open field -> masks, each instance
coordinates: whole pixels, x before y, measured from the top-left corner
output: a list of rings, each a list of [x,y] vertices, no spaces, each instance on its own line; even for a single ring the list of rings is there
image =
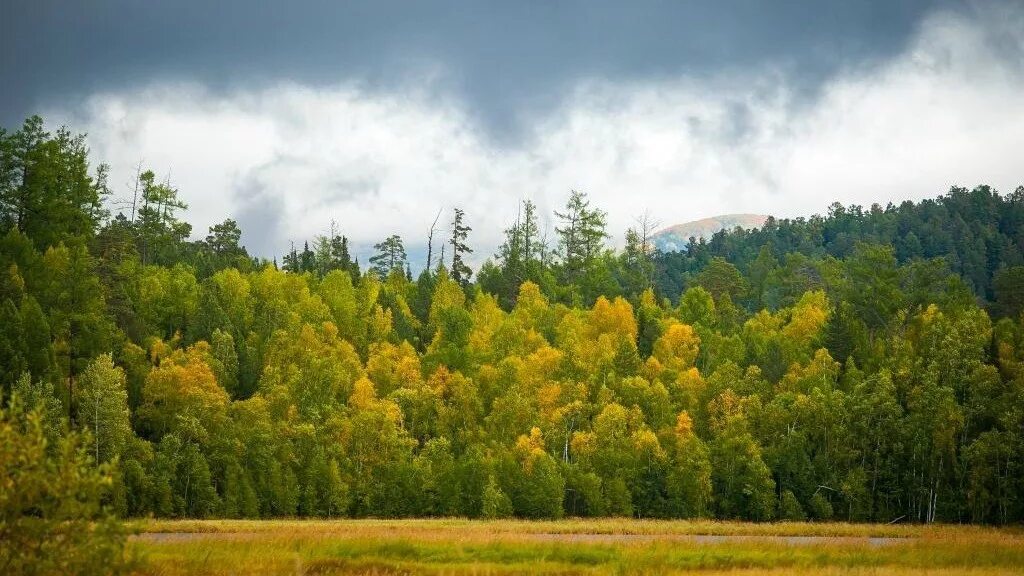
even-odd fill
[[[132,538],[128,548],[138,557],[140,574],[496,574],[656,574],[698,571],[702,574],[1024,574],[1024,530],[953,526],[895,526],[795,523],[759,524],[702,521],[572,520],[547,522],[442,520],[245,521],[138,521],[131,526],[140,533]]]

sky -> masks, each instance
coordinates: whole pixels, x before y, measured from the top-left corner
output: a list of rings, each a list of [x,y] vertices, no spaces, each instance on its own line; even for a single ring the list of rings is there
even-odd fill
[[[365,261],[375,243],[394,233],[402,234],[413,263],[424,259],[427,232],[439,209],[445,226],[456,206],[467,212],[477,265],[494,252],[523,199],[532,199],[546,216],[561,207],[572,189],[586,192],[594,205],[606,211],[613,245],[645,213],[664,226],[721,214],[756,213],[790,217],[824,213],[832,202],[866,205],[934,197],[957,185],[989,184],[1007,194],[1024,181],[1024,2],[824,1],[613,2],[605,0],[427,1],[112,1],[9,0],[0,4],[0,125],[15,129],[28,114],[42,114],[51,129],[63,125],[87,134],[93,160],[109,163],[115,202],[128,194],[138,165],[151,169],[178,189],[197,237],[226,217],[238,220],[249,252],[270,258],[335,227],[350,238]],[[552,233],[556,223],[549,215],[542,224]]]

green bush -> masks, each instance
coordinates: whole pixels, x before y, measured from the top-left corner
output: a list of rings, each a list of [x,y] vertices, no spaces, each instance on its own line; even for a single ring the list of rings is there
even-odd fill
[[[16,394],[7,409],[0,409],[0,543],[0,574],[118,574],[128,569],[124,553],[125,530],[102,502],[112,484],[112,468],[108,465],[95,466],[89,457],[87,437],[72,432],[62,436],[54,443],[48,442],[45,429],[46,415],[43,408],[27,409]]]

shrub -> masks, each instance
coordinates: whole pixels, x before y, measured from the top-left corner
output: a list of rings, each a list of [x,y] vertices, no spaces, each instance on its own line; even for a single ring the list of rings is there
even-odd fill
[[[54,444],[47,441],[45,409],[39,407],[28,410],[14,394],[7,409],[0,409],[0,543],[0,574],[116,574],[128,569],[124,554],[125,530],[102,502],[112,483],[112,468],[108,465],[95,466],[89,455],[87,438],[74,432],[60,436]]]

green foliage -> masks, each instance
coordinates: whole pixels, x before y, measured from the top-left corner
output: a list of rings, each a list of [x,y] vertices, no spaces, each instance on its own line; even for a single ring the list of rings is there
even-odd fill
[[[814,519],[826,521],[832,519],[834,514],[833,506],[829,501],[822,493],[818,492],[811,497],[809,504],[811,514]]]
[[[703,288],[716,300],[726,297],[734,301],[743,297],[749,289],[747,281],[736,267],[721,257],[715,257],[697,274],[694,280],[694,285]]]
[[[995,296],[995,308],[999,314],[1012,318],[1018,318],[1024,310],[1024,266],[1012,266],[998,270],[994,276],[993,281]]]
[[[468,233],[473,230],[465,222],[465,215],[462,209],[455,208],[452,224],[452,234],[449,243],[452,247],[451,266],[451,276],[454,281],[464,286],[468,284],[472,271],[465,262],[465,256],[472,253],[472,249],[467,244]]]
[[[486,484],[482,498],[482,506],[481,517],[488,519],[494,519],[507,518],[512,516],[513,512],[512,502],[502,490],[492,475]]]
[[[123,549],[125,538],[124,529],[102,502],[112,486],[113,469],[107,464],[96,467],[89,457],[91,443],[87,435],[67,434],[51,444],[45,431],[46,409],[28,408],[16,394],[0,413],[0,503],[0,569],[4,574],[113,574],[126,572],[128,567]]]
[[[780,499],[778,517],[783,520],[796,521],[803,521],[808,518],[803,508],[792,491],[786,489],[783,493]]]
[[[34,116],[25,121],[22,129],[9,133],[0,131],[0,227],[18,229],[33,241],[37,249],[42,250],[62,242],[78,244],[91,237],[104,215],[102,200],[107,193],[105,165],[98,167],[94,176],[89,176],[88,153],[84,135],[74,135],[65,127],[52,134],[44,131],[42,118]]]
[[[93,438],[93,457],[96,462],[109,462],[120,456],[132,435],[128,403],[125,372],[119,367],[115,366],[110,355],[102,355],[89,364],[80,379],[76,394],[76,402],[78,406],[78,424],[83,428],[90,431]]]
[[[405,250],[400,236],[396,235],[392,235],[383,241],[373,246],[377,253],[369,258],[370,263],[380,278],[387,278],[394,269],[404,273],[407,259]]]
[[[651,253],[647,231],[631,231],[621,252],[607,247],[606,216],[581,193],[571,193],[549,248],[535,205],[526,201],[495,257],[472,278],[466,216],[456,209],[449,241],[451,260],[412,279],[404,248],[396,235],[378,245],[372,273],[362,274],[345,237],[334,229],[288,252],[282,268],[248,258],[235,221],[214,225],[204,241],[190,241],[175,188],[141,172],[133,211],[110,218],[101,211],[102,178],[90,179],[81,142],[64,133],[48,135],[31,119],[21,131],[0,137],[4,171],[0,183],[0,360],[4,402],[40,412],[4,429],[12,448],[47,452],[27,473],[61,478],[62,466],[110,479],[104,502],[123,515],[184,517],[351,516],[437,516],[558,518],[564,515],[842,520],[1012,523],[1024,520],[1024,329],[1020,293],[1024,189],[1004,198],[986,188],[953,191],[937,200],[869,210],[833,206],[827,218],[768,222],[761,230],[723,232],[674,254]],[[18,507],[10,517],[21,523],[37,517]],[[43,227],[36,211],[55,222]]]
[[[178,191],[167,182],[159,184],[153,171],[144,171],[139,176],[139,192],[137,221],[133,219],[136,224],[138,232],[139,255],[143,264],[150,263],[168,265],[179,258],[183,248],[183,242],[191,232],[191,225],[178,219],[176,215],[177,211],[187,209],[187,204],[178,199]]]
[[[732,416],[711,444],[711,457],[716,507],[721,517],[754,520],[770,520],[775,513],[775,485],[768,467],[763,461],[760,446],[749,432],[740,417]]]

